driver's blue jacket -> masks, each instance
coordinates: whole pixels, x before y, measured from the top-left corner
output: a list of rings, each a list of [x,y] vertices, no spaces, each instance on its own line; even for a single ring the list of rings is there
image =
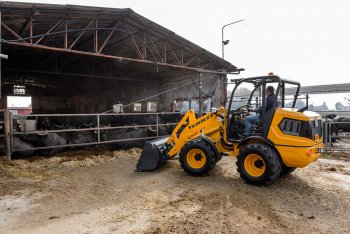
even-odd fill
[[[266,97],[266,105],[265,112],[269,111],[270,110],[274,107],[276,107],[280,106],[280,104],[277,100],[274,106],[273,105],[274,100],[275,98],[275,94],[272,94]],[[262,107],[259,108],[255,111],[258,112],[260,115],[262,112]]]

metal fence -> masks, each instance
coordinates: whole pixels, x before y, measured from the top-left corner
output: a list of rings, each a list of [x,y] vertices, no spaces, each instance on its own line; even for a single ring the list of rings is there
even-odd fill
[[[172,127],[176,125],[180,119],[180,113],[176,112],[148,113],[114,113],[92,114],[42,114],[20,115],[13,115],[6,109],[0,110],[0,141],[2,144],[0,148],[4,149],[5,155],[10,159],[13,152],[32,150],[40,150],[60,148],[71,147],[88,146],[102,144],[154,139],[160,137],[165,136],[164,132],[160,131],[161,126]],[[77,133],[84,131],[93,131],[96,136],[92,142],[46,146],[35,147],[22,149],[13,147],[13,137],[20,137],[24,135],[33,134],[60,133]],[[327,120],[324,122],[323,133],[324,142],[328,151],[350,151],[350,131],[345,131],[339,128],[339,124],[343,124],[341,125],[350,130],[350,122],[335,122],[331,120]],[[28,126],[23,125],[23,120],[31,119],[38,123],[39,118],[77,118],[88,117],[94,121],[93,126],[73,127],[75,128],[70,127],[59,129],[46,130],[28,129]],[[154,135],[150,136],[144,136],[119,139],[105,139],[101,136],[109,131],[121,129],[139,129],[142,128],[153,128]],[[110,117],[123,117],[125,120],[136,116],[146,118],[151,116],[155,117],[153,123],[141,124],[122,124],[106,125],[104,119]],[[178,114],[178,118],[175,117],[176,121],[166,122],[160,122],[161,117],[170,116]],[[22,124],[21,129],[15,128],[16,124]]]
[[[323,111],[313,110],[313,111],[318,113],[319,114],[323,117],[324,117],[330,114],[334,114],[338,116],[343,116],[350,117],[350,110],[345,110],[341,111],[337,110],[331,110]]]
[[[350,122],[335,122],[330,120],[326,120],[324,123],[323,133],[324,141],[325,146],[326,144],[326,149],[329,151],[350,151]]]
[[[53,149],[57,148],[85,146],[120,142],[155,139],[159,137],[166,136],[160,129],[162,126],[169,127],[177,125],[179,118],[172,118],[172,120],[176,119],[176,121],[168,122],[161,122],[160,119],[165,119],[160,117],[175,115],[181,115],[180,113],[176,112],[146,113],[113,113],[91,114],[41,114],[19,115],[13,115],[6,110],[4,114],[6,128],[4,136],[7,136],[5,141],[6,143],[6,156],[11,159],[12,152],[35,150]],[[20,148],[15,148],[13,144],[13,138],[18,136],[32,134],[61,133],[68,133],[81,132],[83,131],[93,131],[96,135],[95,141],[91,142],[73,144],[69,144],[35,147],[22,149]],[[38,130],[23,124],[23,121],[28,120],[34,120],[37,127],[38,120],[45,118],[88,118],[94,122],[91,126],[77,127],[72,128],[70,127],[60,129],[48,130]],[[152,136],[147,136],[135,137],[120,139],[103,139],[102,135],[108,131],[122,129],[139,129],[141,128],[151,128],[154,133]],[[136,116],[146,119],[153,116],[153,120],[148,123],[141,121],[141,124],[134,123],[136,124],[127,125],[122,123],[114,126],[104,124],[101,120],[110,117],[121,117],[125,120]],[[21,125],[19,129],[16,125]]]

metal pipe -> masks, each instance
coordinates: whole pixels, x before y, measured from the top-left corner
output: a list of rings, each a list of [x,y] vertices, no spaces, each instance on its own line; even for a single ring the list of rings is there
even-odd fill
[[[156,113],[156,117],[157,123],[156,121],[157,125],[157,136],[159,136],[159,121],[158,117],[159,119],[158,113]]]
[[[13,116],[11,112],[9,112],[10,126],[9,125],[10,133],[10,152],[12,157],[12,153],[14,148],[14,144],[13,137],[14,137],[13,132]]]
[[[10,132],[11,134],[10,127],[10,118],[9,111],[10,110],[6,109],[3,111],[4,117],[4,127],[5,145],[5,154],[8,159],[11,159],[11,153],[12,155],[11,148],[11,141]]]
[[[203,103],[202,96],[202,73],[199,73],[199,107],[198,116],[201,117],[202,115],[202,101]]]
[[[100,117],[97,113],[96,118],[97,116],[97,130],[98,128],[97,132],[98,142],[100,142]]]
[[[329,123],[328,134],[328,138],[329,136],[328,141],[328,147],[329,145],[328,149],[331,150],[332,141],[331,140],[331,135],[332,123]]]

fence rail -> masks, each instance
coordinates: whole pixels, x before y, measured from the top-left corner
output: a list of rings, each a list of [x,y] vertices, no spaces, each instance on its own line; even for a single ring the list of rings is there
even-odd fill
[[[334,114],[338,116],[343,116],[350,117],[350,110],[339,111],[335,110],[337,111],[332,110],[324,111],[315,111],[314,109],[314,112],[317,112],[319,114],[323,117],[324,117],[329,114]]]
[[[13,115],[4,109],[4,121],[8,126],[5,131],[6,141],[6,156],[10,159],[13,152],[27,151],[32,150],[40,150],[61,148],[72,147],[87,146],[123,142],[155,139],[156,138],[165,136],[164,131],[160,131],[160,127],[164,126],[171,127],[177,125],[179,118],[171,118],[172,120],[176,119],[176,121],[168,122],[170,121],[160,122],[161,117],[176,115],[180,116],[182,113],[174,112],[141,113],[119,113],[73,114],[41,114],[19,115]],[[96,136],[92,142],[71,144],[67,144],[47,146],[33,147],[22,149],[24,148],[15,148],[13,144],[14,140],[13,137],[31,134],[40,134],[44,135],[50,133],[64,133],[85,132],[87,131],[93,131]],[[32,130],[26,132],[23,128],[19,131],[14,128],[16,122],[20,122],[25,128],[26,120],[35,120],[35,129],[37,125],[39,118],[56,118],[63,117],[71,118],[88,117],[92,117],[89,121],[93,120],[93,126],[89,127],[76,127],[71,128],[66,126],[66,128],[58,129]],[[103,139],[102,135],[109,131],[125,129],[148,129],[153,133],[150,137],[149,135],[138,137],[137,136],[121,139]],[[105,125],[109,121],[104,119],[105,123],[102,123],[104,117],[124,117],[118,120],[127,120],[133,116],[137,116],[142,118],[141,124],[136,123],[130,124],[114,124],[117,126]],[[147,118],[151,116],[156,117],[152,119]],[[148,119],[145,125],[145,119]]]

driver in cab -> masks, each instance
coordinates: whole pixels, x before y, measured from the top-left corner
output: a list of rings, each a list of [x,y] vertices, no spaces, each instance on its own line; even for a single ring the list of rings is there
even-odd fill
[[[245,134],[250,136],[252,128],[252,124],[259,121],[261,113],[262,113],[262,107],[259,108],[254,111],[258,114],[249,116],[248,115],[245,119]],[[272,86],[268,86],[266,89],[266,104],[265,113],[273,108],[273,104],[275,97],[274,91],[274,87]],[[280,106],[280,105],[277,101],[274,107]]]

